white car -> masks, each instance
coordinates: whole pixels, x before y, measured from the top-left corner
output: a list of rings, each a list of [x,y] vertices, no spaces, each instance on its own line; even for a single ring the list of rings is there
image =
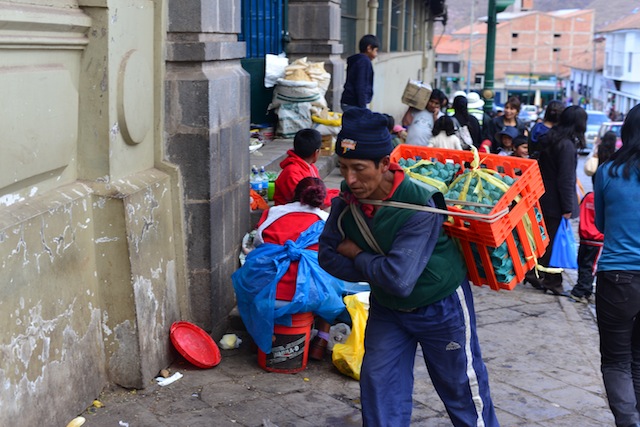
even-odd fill
[[[534,105],[522,105],[520,111],[518,115],[519,118],[526,123],[528,127],[531,127],[538,117],[538,108]]]
[[[601,125],[609,120],[607,116],[604,112],[595,110],[586,110],[588,116],[587,123],[587,129],[585,135],[586,147],[579,152],[582,154],[586,154],[590,152],[598,135]]]

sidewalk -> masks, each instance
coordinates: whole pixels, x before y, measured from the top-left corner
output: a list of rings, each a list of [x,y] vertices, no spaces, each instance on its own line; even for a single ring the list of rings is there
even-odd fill
[[[575,303],[567,298],[544,294],[528,285],[519,285],[512,291],[493,291],[487,287],[473,287],[480,343],[489,372],[492,395],[498,418],[502,426],[595,427],[613,425],[613,418],[608,408],[599,367],[598,335],[592,306]],[[205,370],[195,368],[180,357],[169,369],[171,374],[179,371],[185,377],[163,388],[153,383],[143,390],[131,391],[114,387],[98,397],[106,406],[85,411],[86,426],[106,427],[111,426],[240,426],[247,427],[270,426],[360,426],[359,382],[338,373],[327,356],[323,362],[310,361],[306,370],[297,374],[278,374],[265,372],[258,366],[256,354],[251,351],[247,334],[236,326],[231,332],[238,334],[244,341],[238,350],[222,350],[222,361],[217,367]],[[415,367],[414,404],[412,422],[414,426],[440,427],[451,426],[450,421],[432,386],[419,349]],[[336,168],[324,177],[328,187],[336,189],[341,179]],[[570,289],[575,282],[575,270],[565,276],[565,289]]]
[[[493,398],[499,420],[503,426],[563,426],[600,427],[614,424],[606,402],[600,373],[597,330],[590,309],[566,298],[544,294],[528,286],[519,285],[512,291],[495,292],[486,287],[474,287],[479,339],[489,372]],[[245,341],[239,349],[222,351],[222,362],[216,367],[206,370],[197,369],[180,358],[169,369],[171,373],[180,372],[185,377],[165,387],[152,384],[144,390],[132,391],[116,388],[107,391],[99,398],[105,406],[84,413],[88,426],[104,427],[121,425],[120,421],[131,426],[262,426],[265,419],[277,426],[361,426],[358,382],[339,373],[328,358],[323,362],[309,361],[307,370],[297,374],[278,374],[265,372],[257,364],[256,355],[249,350],[247,333],[235,331]],[[416,358],[414,396],[413,425],[442,427],[452,425],[430,382],[421,354]]]

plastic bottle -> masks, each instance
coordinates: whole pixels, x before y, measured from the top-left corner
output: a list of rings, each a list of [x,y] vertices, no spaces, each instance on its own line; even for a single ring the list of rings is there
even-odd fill
[[[269,179],[266,173],[265,168],[264,166],[261,166],[259,175],[262,181],[262,192],[261,194],[265,200],[268,200],[268,195]]]
[[[250,183],[251,189],[255,191],[259,194],[261,194],[262,188],[262,180],[260,179],[259,172],[255,164],[252,168],[250,178]]]

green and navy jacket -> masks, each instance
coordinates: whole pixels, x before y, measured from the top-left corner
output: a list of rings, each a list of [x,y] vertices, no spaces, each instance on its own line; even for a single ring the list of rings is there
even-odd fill
[[[453,293],[466,277],[466,267],[462,255],[453,240],[444,233],[442,226],[445,215],[387,206],[379,207],[372,218],[368,218],[368,225],[383,254],[378,254],[367,244],[347,206],[347,200],[355,200],[343,181],[342,188],[343,196],[333,200],[330,216],[320,239],[319,259],[321,266],[331,274],[344,280],[355,282],[368,282],[377,301],[388,308],[405,310],[424,306],[438,301]],[[387,200],[445,208],[442,194],[435,189],[418,184],[406,176]],[[363,250],[353,261],[339,254],[336,249],[343,238],[341,231]]]

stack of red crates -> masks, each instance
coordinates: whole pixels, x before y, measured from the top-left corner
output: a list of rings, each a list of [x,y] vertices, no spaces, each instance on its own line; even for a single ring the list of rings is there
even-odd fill
[[[539,199],[545,191],[537,162],[533,160],[485,153],[479,153],[480,167],[491,169],[512,177],[515,181],[494,207],[489,216],[508,208],[508,213],[492,223],[479,220],[452,216],[444,224],[445,230],[449,235],[458,239],[468,267],[470,280],[476,285],[489,285],[493,290],[506,289],[511,290],[524,279],[525,273],[534,267],[536,259],[543,255],[549,242],[539,204]],[[398,145],[391,154],[391,161],[398,162],[401,158],[408,159],[418,156],[425,160],[437,161],[441,163],[452,162],[461,166],[460,173],[469,168],[474,156],[473,152],[406,145]],[[514,278],[507,283],[498,281],[490,257],[490,251],[506,242],[509,256],[513,262]],[[449,206],[448,211],[476,214],[474,212]],[[515,239],[517,234],[525,258],[520,256]],[[477,257],[473,255],[474,249],[479,255],[481,266],[477,262]]]

